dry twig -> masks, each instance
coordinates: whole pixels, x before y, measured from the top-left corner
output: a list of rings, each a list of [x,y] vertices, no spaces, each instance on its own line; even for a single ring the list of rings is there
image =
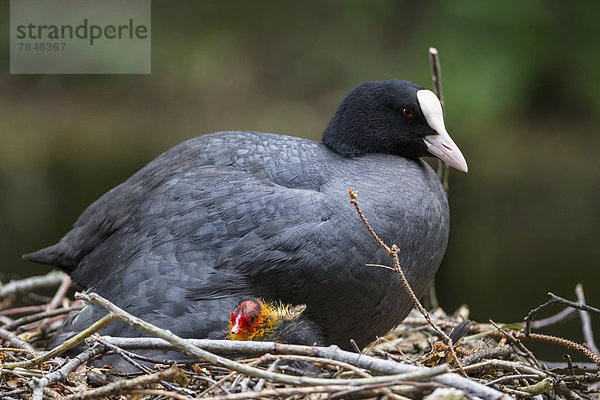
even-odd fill
[[[104,347],[98,344],[87,350],[70,360],[57,370],[44,376],[44,377],[38,379],[34,378],[32,386],[33,394],[32,400],[43,400],[43,392],[45,388],[54,383],[66,380],[69,374],[78,368],[78,367],[105,351]]]
[[[39,288],[52,287],[60,284],[67,276],[64,272],[57,271],[53,271],[43,276],[37,276],[20,280],[15,280],[8,282],[10,283],[0,285],[0,298],[2,298],[15,293],[32,291]]]
[[[50,351],[46,352],[31,360],[23,362],[7,363],[3,365],[3,369],[14,369],[18,367],[27,368],[36,366],[57,356],[72,348],[103,328],[117,318],[111,315],[107,315],[80,333]]]
[[[567,307],[561,311],[556,314],[546,318],[538,320],[531,321],[531,329],[539,329],[554,325],[563,321],[573,316],[576,312],[578,311],[570,307]]]
[[[432,73],[432,79],[435,93],[439,99],[442,106],[442,110],[445,111],[444,102],[444,98],[442,90],[441,77],[441,65],[437,48],[430,46],[429,51],[430,62]],[[449,174],[450,168],[446,163],[439,159],[437,161],[438,166],[437,170],[437,174],[443,185],[447,194],[449,191]]]
[[[64,400],[88,400],[108,396],[112,396],[150,385],[151,384],[161,381],[174,381],[172,382],[186,380],[185,374],[179,369],[175,367],[169,369],[164,371],[160,371],[150,375],[146,375],[127,380],[124,379],[95,389],[89,390],[64,397]]]
[[[24,325],[41,320],[42,319],[59,315],[68,313],[74,310],[81,310],[82,306],[79,307],[61,308],[25,316],[3,326],[3,328],[7,330],[11,330]]]
[[[592,330],[590,317],[587,311],[583,310],[579,310],[579,315],[582,322],[582,328],[585,342],[587,346],[592,352],[598,356],[600,356],[600,353],[595,343],[593,332]],[[575,286],[576,295],[578,299],[579,303],[585,305],[585,297],[583,289],[583,285],[580,283]]]
[[[467,374],[462,370],[462,365],[460,360],[456,355],[452,339],[439,328],[432,320],[429,314],[421,304],[411,287],[402,270],[399,260],[398,254],[400,251],[394,243],[391,248],[383,242],[383,241],[375,232],[368,222],[357,201],[359,192],[355,190],[349,189],[348,192],[351,200],[350,201],[354,206],[362,222],[379,246],[383,248],[394,260],[394,269],[398,274],[407,292],[411,298],[414,304],[430,325],[445,341],[459,369],[464,376]]]
[[[600,309],[593,307],[580,303],[576,303],[565,299],[555,295],[549,291],[550,300],[535,308],[531,310],[525,318],[526,325],[525,328],[525,333],[529,335],[531,331],[531,324],[536,315],[542,311],[547,309],[551,307],[555,304],[562,304],[571,307],[575,309],[594,313],[600,315]]]
[[[525,352],[530,359],[535,363],[538,368],[542,368],[539,362],[532,352],[522,344],[522,342],[514,335],[510,331],[501,329],[494,321],[490,320],[489,321],[497,330],[499,332],[503,335],[508,339],[510,343],[515,345],[524,352]]]
[[[29,353],[34,354],[38,354],[39,352],[33,348],[30,344],[20,339],[13,333],[3,328],[0,328],[0,339],[1,339],[9,343],[13,346],[27,351]]]

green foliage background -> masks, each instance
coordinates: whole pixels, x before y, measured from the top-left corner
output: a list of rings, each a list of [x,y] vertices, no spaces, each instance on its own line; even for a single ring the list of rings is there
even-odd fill
[[[476,320],[518,321],[550,291],[572,298],[575,283],[584,282],[589,303],[600,305],[600,295],[597,291],[600,206],[600,118],[600,72],[598,56],[600,1],[561,2],[536,0],[491,2],[472,0],[408,2],[391,0],[306,2],[261,1],[195,2],[154,0],[152,10],[153,65],[151,75],[8,75],[8,2],[2,2],[0,46],[0,170],[0,265],[3,280],[47,270],[20,260],[19,255],[53,243],[63,235],[85,207],[164,150],[188,138],[217,130],[242,129],[274,132],[318,139],[341,97],[362,81],[396,78],[409,79],[431,88],[427,49],[435,45],[441,54],[448,129],[469,161],[469,174],[451,173],[452,232],[448,250],[437,279],[441,304],[450,312],[463,302],[470,305]],[[572,325],[572,338],[579,339],[579,327]]]

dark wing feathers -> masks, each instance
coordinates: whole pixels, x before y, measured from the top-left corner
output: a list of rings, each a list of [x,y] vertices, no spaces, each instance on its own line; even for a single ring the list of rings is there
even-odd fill
[[[230,218],[232,213],[239,215],[248,215],[265,204],[259,201],[243,204],[235,198],[231,198],[229,188],[249,177],[263,185],[287,185],[286,179],[294,180],[294,176],[273,179],[276,170],[266,171],[264,163],[273,157],[269,152],[280,157],[279,163],[285,166],[285,148],[293,153],[296,149],[279,136],[270,134],[257,134],[253,132],[223,132],[192,139],[172,148],[158,157],[124,182],[108,192],[87,208],[76,221],[72,229],[57,244],[23,256],[28,260],[57,266],[69,272],[73,271],[86,256],[108,237],[127,226],[140,212],[140,204],[148,205],[143,211],[155,215],[167,204],[167,213],[179,212],[174,207],[184,207],[179,214],[188,212],[186,205],[195,206],[197,200],[204,200],[205,206],[209,208],[224,202],[221,211],[224,219]],[[248,200],[259,199],[264,194],[260,191],[254,192],[247,187],[246,196]],[[295,138],[286,138],[302,143],[310,149],[315,143]],[[309,179],[302,182],[308,189],[319,186]],[[212,185],[224,187],[222,191],[202,190]],[[168,196],[169,205],[159,197],[164,194]],[[244,141],[246,148],[239,149],[239,141]],[[231,174],[237,171],[244,176]],[[205,231],[209,235],[210,224]]]
[[[62,254],[43,261],[53,264],[63,262],[60,266],[74,265],[70,273],[76,282],[110,299],[117,299],[118,305],[139,316],[146,316],[159,326],[177,331],[183,336],[206,337],[222,337],[229,313],[241,298],[252,295],[244,269],[231,268],[217,272],[213,267],[217,260],[243,238],[251,238],[257,231],[294,224],[299,217],[319,219],[319,193],[309,189],[290,188],[266,179],[266,175],[247,172],[231,162],[202,161],[221,165],[188,165],[184,168],[169,160],[171,151],[162,156],[166,162],[153,162],[90,206],[80,218],[71,232],[56,245],[38,253],[47,255]],[[195,288],[218,289],[223,296],[207,296],[203,302],[185,302],[186,294]],[[101,315],[101,311],[93,307],[72,323],[73,328]],[[247,239],[244,243],[254,250],[261,246]],[[118,333],[120,328],[107,328],[106,333]],[[66,251],[75,246],[71,243],[77,243],[78,253]]]

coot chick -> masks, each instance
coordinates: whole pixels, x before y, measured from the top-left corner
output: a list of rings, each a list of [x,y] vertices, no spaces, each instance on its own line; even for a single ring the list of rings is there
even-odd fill
[[[294,306],[281,303],[275,303],[258,299],[249,299],[241,302],[230,314],[230,320],[228,338],[234,340],[271,341],[292,344],[319,345],[324,342],[320,328],[313,322],[301,315],[307,307],[304,305]]]
[[[391,260],[364,229],[347,197],[348,189],[360,190],[362,207],[374,229],[385,242],[398,244],[404,271],[418,297],[425,293],[445,253],[449,230],[449,213],[446,195],[434,171],[419,156],[436,156],[461,171],[468,171],[465,159],[446,131],[440,103],[433,93],[409,81],[390,80],[360,84],[343,100],[323,133],[322,143],[295,137],[255,132],[220,132],[191,139],[170,149],[88,207],[58,244],[24,256],[29,260],[61,267],[82,287],[102,295],[130,313],[186,338],[225,338],[231,310],[246,298],[276,299],[287,304],[307,304],[303,315],[319,327],[325,344],[336,344],[349,350],[351,338],[361,347],[393,328],[405,317],[413,305],[395,272],[365,264],[391,264]],[[68,318],[55,340],[56,344],[100,318],[106,311],[93,305]],[[141,333],[122,323],[113,323],[102,333],[117,336],[137,336]]]

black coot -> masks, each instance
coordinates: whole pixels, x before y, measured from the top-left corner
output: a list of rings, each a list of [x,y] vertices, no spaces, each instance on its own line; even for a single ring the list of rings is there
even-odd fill
[[[445,130],[441,107],[434,93],[407,81],[388,80],[361,84],[342,101],[323,134],[323,144],[295,137],[253,132],[221,132],[194,138],[170,149],[89,206],[58,244],[25,256],[29,260],[58,266],[69,273],[78,284],[103,296],[133,314],[184,337],[223,338],[226,334],[230,312],[243,299],[256,297],[307,306],[304,316],[320,326],[326,341],[348,349],[353,338],[361,347],[396,326],[413,306],[394,271],[364,264],[391,264],[392,260],[370,237],[349,201],[347,189],[360,190],[360,203],[371,224],[385,242],[399,244],[401,265],[418,296],[424,294],[444,255],[449,233],[449,213],[446,195],[434,171],[418,157],[435,155],[461,171],[468,171],[464,157]],[[106,311],[90,306],[66,321],[56,342],[99,319]],[[119,322],[104,329],[105,334],[137,337],[141,333]]]

